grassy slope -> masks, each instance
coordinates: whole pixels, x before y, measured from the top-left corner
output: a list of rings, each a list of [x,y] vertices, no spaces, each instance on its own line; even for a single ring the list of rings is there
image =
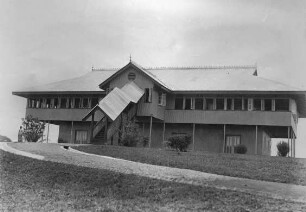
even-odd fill
[[[183,168],[218,174],[239,177],[277,182],[297,184],[300,185],[306,185],[306,159],[299,159],[263,156],[247,155],[243,155],[217,154],[201,152],[190,152],[177,154],[175,151],[170,151],[157,149],[141,148],[135,148],[115,146],[89,146],[72,147],[85,152],[121,158],[129,160],[152,164],[159,165]]]
[[[205,210],[210,211],[275,211],[306,210],[305,205],[260,197],[244,193],[192,186],[167,182],[130,175],[125,175],[105,170],[100,170],[56,163],[36,160],[0,151],[0,210],[8,211],[25,211],[78,210],[133,211],[154,211],[169,210],[173,211],[190,209],[201,211]]]

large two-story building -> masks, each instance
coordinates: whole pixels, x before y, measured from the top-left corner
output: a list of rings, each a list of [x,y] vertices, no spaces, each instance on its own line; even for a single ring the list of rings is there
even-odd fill
[[[191,150],[232,153],[236,144],[244,144],[248,149],[247,154],[271,155],[271,138],[284,138],[291,145],[290,155],[295,157],[295,143],[298,119],[306,117],[306,106],[305,91],[277,82],[259,77],[257,73],[257,68],[253,66],[223,66],[160,68],[144,68],[131,61],[121,69],[95,69],[83,76],[76,78],[14,92],[12,94],[27,98],[26,115],[30,115],[48,123],[59,125],[59,142],[105,144],[118,145],[120,129],[131,119],[136,120],[139,124],[142,135],[149,138],[149,147],[162,147],[162,142],[172,135],[179,134],[190,134],[192,138]]]

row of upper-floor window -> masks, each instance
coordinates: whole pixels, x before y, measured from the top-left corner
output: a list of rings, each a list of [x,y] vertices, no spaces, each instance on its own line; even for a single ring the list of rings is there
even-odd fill
[[[58,108],[67,109],[76,108],[74,109],[87,108],[91,108],[98,104],[99,100],[98,98],[82,97],[57,97],[55,98],[29,98],[27,103],[27,107],[30,108],[44,108],[56,109]]]
[[[290,103],[289,99],[275,99],[263,98],[265,99],[259,98],[206,98],[178,97],[180,98],[175,98],[175,102],[174,109],[179,110],[194,110],[192,109],[199,110],[233,110],[264,111],[289,111],[290,107]]]

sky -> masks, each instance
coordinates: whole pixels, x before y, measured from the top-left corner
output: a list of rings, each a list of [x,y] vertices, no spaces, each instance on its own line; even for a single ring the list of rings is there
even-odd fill
[[[128,63],[130,54],[135,62],[143,66],[190,66],[213,65],[257,65],[259,76],[279,81],[306,90],[306,17],[306,1],[288,0],[186,0],[93,0],[89,1],[81,0],[25,0],[21,1],[13,0],[0,0],[0,103],[0,134],[5,135],[15,140],[22,118],[25,114],[26,103],[24,98],[13,96],[11,92],[22,88],[34,86],[79,76],[90,71],[92,67],[97,68],[115,68],[122,67]],[[300,118],[298,128],[297,157],[306,157],[306,121]]]

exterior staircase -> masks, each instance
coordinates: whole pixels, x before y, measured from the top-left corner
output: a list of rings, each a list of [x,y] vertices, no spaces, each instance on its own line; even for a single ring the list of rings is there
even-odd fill
[[[92,142],[92,144],[104,144],[106,143],[105,138],[105,128],[104,126],[94,138]]]

